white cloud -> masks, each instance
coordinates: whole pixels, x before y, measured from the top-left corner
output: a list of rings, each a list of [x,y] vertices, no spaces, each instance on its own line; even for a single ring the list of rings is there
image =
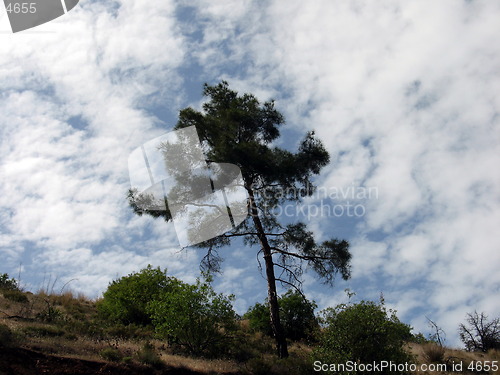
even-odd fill
[[[2,215],[2,253],[8,264],[16,264],[21,258],[31,263],[27,272],[40,274],[43,268],[61,278],[84,278],[87,283],[77,283],[83,290],[94,293],[106,286],[102,281],[151,263],[166,264],[169,257],[158,249],[174,245],[171,229],[163,227],[162,233],[156,231],[155,243],[148,241],[150,254],[135,254],[144,244],[135,244],[132,237],[149,225],[146,219],[139,224],[128,209],[125,197],[128,186],[127,158],[131,150],[164,130],[157,127],[159,121],[143,110],[147,106],[175,104],[181,79],[174,71],[183,63],[184,51],[182,37],[176,28],[174,2],[164,2],[145,6],[141,2],[115,2],[116,9],[95,2],[80,5],[66,16],[26,33],[0,35],[0,84],[2,88],[0,107],[0,174],[2,178],[0,208],[9,215]],[[185,258],[186,264],[178,263],[172,268],[183,271],[193,259]],[[76,118],[79,123],[71,125],[70,118]]]

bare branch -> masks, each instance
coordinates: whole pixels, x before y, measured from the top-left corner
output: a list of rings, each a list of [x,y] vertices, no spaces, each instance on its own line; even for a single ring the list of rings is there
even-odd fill
[[[306,297],[300,289],[295,285],[294,284],[282,279],[278,278],[276,278],[276,281],[280,281],[278,282],[286,284],[292,287],[305,299],[306,299]]]

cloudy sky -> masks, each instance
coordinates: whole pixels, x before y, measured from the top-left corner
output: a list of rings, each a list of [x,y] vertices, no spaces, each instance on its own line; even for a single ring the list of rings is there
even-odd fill
[[[339,281],[334,288],[323,287],[313,274],[305,274],[305,292],[322,308],[346,301],[344,289],[350,288],[359,299],[377,300],[382,292],[388,305],[397,309],[399,317],[424,333],[430,332],[425,319],[429,317],[446,331],[449,345],[458,345],[457,328],[467,312],[483,311],[492,316],[500,316],[500,238],[498,232],[500,221],[500,94],[500,2],[475,0],[411,1],[198,1],[84,0],[67,15],[33,29],[13,34],[4,8],[0,8],[0,272],[21,277],[22,285],[30,291],[49,286],[57,291],[65,285],[96,298],[112,280],[150,264],[168,269],[170,274],[192,282],[199,273],[200,250],[181,250],[172,224],[132,215],[124,197],[130,185],[127,159],[131,152],[142,144],[173,129],[179,109],[202,104],[202,84],[226,80],[238,92],[252,92],[262,100],[273,98],[287,120],[280,146],[293,150],[306,130],[315,130],[331,154],[331,163],[316,180],[323,194],[308,200],[305,218],[320,240],[335,237],[349,239],[353,256],[351,281]],[[267,285],[257,269],[255,250],[237,244],[222,251],[225,272],[215,282],[218,290],[236,294],[235,308],[241,313],[250,305],[265,298]]]

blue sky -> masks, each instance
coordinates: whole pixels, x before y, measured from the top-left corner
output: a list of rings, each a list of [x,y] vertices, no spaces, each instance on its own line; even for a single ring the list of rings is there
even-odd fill
[[[500,3],[480,1],[286,1],[138,1],[83,1],[67,15],[33,29],[12,35],[5,10],[0,8],[0,271],[17,276],[21,268],[21,284],[34,291],[51,281],[57,290],[70,280],[69,288],[97,297],[111,280],[151,264],[187,281],[196,279],[202,250],[180,250],[173,225],[132,214],[124,198],[129,185],[127,159],[133,149],[173,128],[179,110],[189,105],[200,109],[202,84],[227,80],[234,90],[253,93],[262,100],[273,98],[287,120],[279,146],[293,149],[306,130],[315,130],[331,154],[331,163],[315,181],[325,191],[376,189],[377,194],[365,199],[316,196],[306,202],[308,207],[362,205],[364,215],[311,215],[308,223],[320,240],[334,236],[350,240],[353,257],[352,279],[327,289],[309,272],[304,277],[305,293],[322,308],[345,301],[345,287],[357,292],[356,298],[376,300],[382,292],[388,305],[397,309],[399,317],[418,331],[429,332],[426,315],[447,331],[448,343],[457,346],[457,327],[473,309],[498,317],[500,309],[500,240],[497,232],[500,222],[500,130],[500,46]],[[250,305],[265,298],[267,285],[257,269],[256,251],[237,244],[220,252],[225,258],[223,273],[214,283],[219,291],[236,294],[235,308],[241,313]]]

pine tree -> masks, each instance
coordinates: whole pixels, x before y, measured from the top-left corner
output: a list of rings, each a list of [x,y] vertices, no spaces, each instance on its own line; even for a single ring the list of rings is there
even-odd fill
[[[233,238],[241,237],[248,246],[259,245],[259,255],[263,256],[268,288],[268,298],[272,329],[276,341],[278,357],[283,358],[288,356],[287,344],[280,318],[276,282],[300,289],[304,264],[310,266],[325,283],[332,284],[338,273],[345,280],[350,277],[350,255],[348,241],[332,239],[318,244],[304,222],[283,225],[272,211],[288,202],[300,203],[303,198],[314,194],[315,188],[311,178],[329,163],[329,155],[319,139],[315,137],[314,132],[307,132],[296,153],[271,145],[280,135],[280,127],[285,123],[282,114],[276,110],[273,100],[261,104],[253,94],[240,95],[230,89],[227,82],[223,81],[215,86],[205,84],[203,94],[210,99],[203,104],[201,112],[191,108],[181,109],[175,130],[183,129],[194,125],[203,147],[208,165],[212,163],[232,163],[240,168],[247,197],[248,217],[233,230],[194,246],[207,249],[207,253],[202,262],[202,268],[217,271],[222,260],[217,253],[218,248],[229,245]],[[129,193],[129,202],[137,214],[145,213],[170,220],[172,216],[169,210],[145,210],[140,203],[145,198],[132,189]]]

